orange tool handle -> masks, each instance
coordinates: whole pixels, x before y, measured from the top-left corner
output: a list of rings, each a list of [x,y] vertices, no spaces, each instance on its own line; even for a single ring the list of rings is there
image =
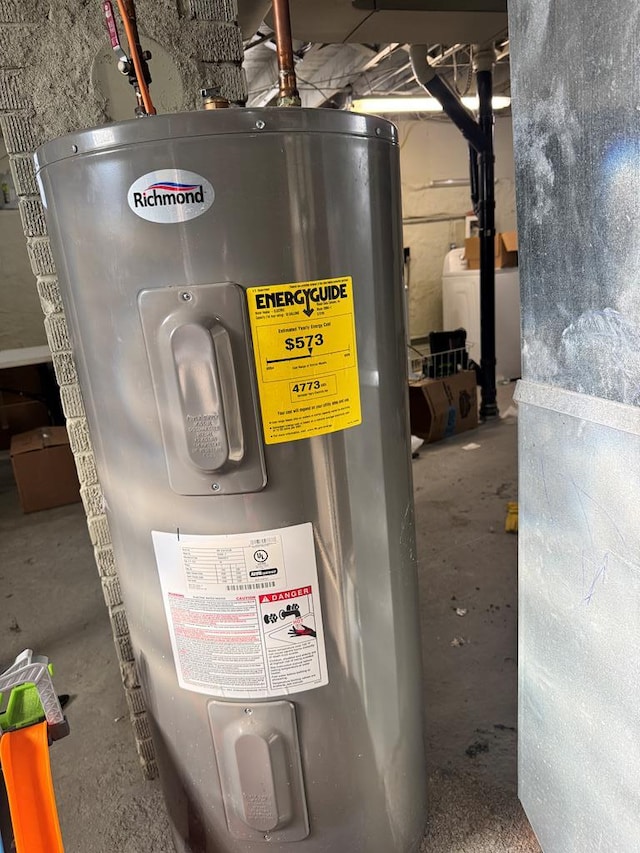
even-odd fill
[[[56,804],[50,765],[47,723],[43,722],[3,734],[0,738],[0,762],[7,792],[17,853],[64,853],[63,845]]]

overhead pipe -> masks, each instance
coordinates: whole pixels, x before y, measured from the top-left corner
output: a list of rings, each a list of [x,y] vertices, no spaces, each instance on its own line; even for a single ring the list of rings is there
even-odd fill
[[[479,125],[486,142],[486,148],[478,153],[479,187],[478,213],[480,246],[480,304],[482,397],[479,417],[486,419],[498,415],[496,384],[496,332],[495,309],[495,186],[494,165],[495,161],[493,144],[494,132],[494,114],[492,105],[493,85],[493,66],[495,62],[495,48],[491,45],[474,52],[474,61],[479,102]]]
[[[254,36],[271,8],[271,2],[268,0],[238,0],[237,5],[238,16],[237,21],[242,33],[243,40],[246,41]]]
[[[446,49],[438,56],[433,58],[429,63],[431,67],[439,65],[462,50],[468,47],[464,44],[456,44]],[[374,86],[378,86],[403,73],[408,70],[412,70],[412,64],[410,61],[403,64],[399,67],[385,74],[380,78],[374,81]],[[402,49],[409,53],[411,45],[404,45]]]
[[[463,105],[457,96],[429,63],[427,57],[428,46],[424,45],[412,45],[409,51],[412,69],[417,82],[442,105],[444,111],[451,120],[458,128],[469,143],[478,153],[486,148],[487,142],[483,132],[471,114]]]
[[[289,4],[288,0],[274,0],[273,5],[274,31],[276,46],[278,69],[278,80],[279,90],[277,106],[282,107],[301,107],[301,101],[297,86],[294,62]]]
[[[492,84],[492,71],[495,60],[495,51],[492,45],[478,50],[474,56],[479,102],[479,121],[475,120],[471,113],[463,106],[460,99],[429,64],[426,45],[415,45],[410,48],[411,65],[417,82],[439,101],[447,115],[458,128],[470,146],[470,177],[472,201],[479,220],[480,240],[480,292],[481,358],[480,373],[481,397],[480,416],[484,419],[498,415],[496,385],[495,328],[495,212],[494,175]]]

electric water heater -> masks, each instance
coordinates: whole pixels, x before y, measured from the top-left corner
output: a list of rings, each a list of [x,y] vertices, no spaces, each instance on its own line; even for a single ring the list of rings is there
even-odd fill
[[[415,853],[421,842],[425,813],[421,670],[403,311],[399,153],[395,128],[382,119],[333,110],[228,109],[148,118],[86,130],[48,143],[36,153],[38,174],[140,678],[145,697],[176,848],[181,853],[294,853]]]

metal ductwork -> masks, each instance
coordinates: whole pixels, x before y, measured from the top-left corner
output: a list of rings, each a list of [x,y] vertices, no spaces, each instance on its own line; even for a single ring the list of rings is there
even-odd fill
[[[637,214],[640,179],[637,88],[629,80],[629,48],[637,36],[638,6],[634,0],[543,2],[539,0],[511,0],[512,71],[514,82],[514,142],[521,265],[523,340],[523,379],[519,386],[519,671],[518,784],[521,801],[545,853],[635,853],[639,848],[640,757],[638,703],[640,621],[637,604],[640,597],[640,506],[640,227]]]

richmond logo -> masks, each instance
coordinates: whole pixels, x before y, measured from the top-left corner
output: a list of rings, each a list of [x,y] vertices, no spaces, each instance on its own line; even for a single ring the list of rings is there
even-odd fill
[[[154,207],[160,205],[200,204],[204,203],[204,192],[202,184],[188,184],[173,182],[158,182],[151,185],[142,192],[133,192],[134,207]]]
[[[149,221],[159,223],[173,223],[184,222],[202,215],[212,206],[216,194],[210,182],[201,175],[190,171],[175,169],[165,169],[145,174],[136,180],[129,188],[127,199],[130,209],[138,216]]]

